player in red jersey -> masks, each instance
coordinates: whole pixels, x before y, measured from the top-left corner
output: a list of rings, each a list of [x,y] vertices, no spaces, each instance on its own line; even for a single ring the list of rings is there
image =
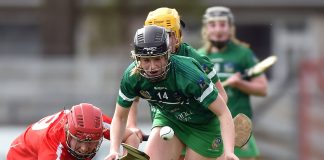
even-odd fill
[[[93,158],[101,145],[103,138],[110,139],[110,130],[111,118],[103,114],[99,108],[87,103],[81,103],[81,104],[73,106],[71,110],[65,110],[46,117],[31,125],[18,137],[12,142],[7,156],[7,160],[35,160],[39,159],[54,160],[89,160]],[[137,148],[141,140],[130,130],[126,129],[123,141]]]

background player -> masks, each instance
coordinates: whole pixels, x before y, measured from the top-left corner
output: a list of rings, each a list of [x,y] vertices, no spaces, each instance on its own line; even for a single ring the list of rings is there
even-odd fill
[[[250,118],[252,118],[252,110],[250,100],[250,95],[262,96],[266,96],[267,92],[267,80],[264,74],[256,75],[247,79],[241,78],[241,74],[247,69],[255,65],[258,61],[251,49],[244,43],[240,42],[235,35],[235,28],[233,15],[229,8],[223,7],[209,7],[206,11],[203,17],[203,25],[202,29],[203,47],[199,49],[200,53],[209,57],[215,64],[214,68],[218,73],[221,81],[226,81],[229,87],[225,87],[228,97],[228,107],[229,107],[233,117],[242,112]],[[255,142],[254,136],[252,136],[247,145],[240,149],[235,147],[235,153],[240,159],[247,158],[253,159],[260,155],[260,154]]]

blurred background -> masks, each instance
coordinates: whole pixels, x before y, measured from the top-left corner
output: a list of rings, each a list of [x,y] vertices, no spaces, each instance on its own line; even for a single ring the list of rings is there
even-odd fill
[[[315,160],[324,159],[324,150],[320,147],[324,142],[324,76],[324,0],[270,0],[266,1],[252,0],[193,0],[189,1],[181,0],[176,1],[166,0],[162,1],[99,0],[0,0],[0,142],[0,159],[5,159],[11,141],[16,137],[31,123],[35,122],[41,118],[82,102],[88,102],[100,107],[108,115],[113,115],[121,74],[131,61],[130,56],[131,46],[136,29],[141,28],[149,11],[162,7],[176,8],[186,24],[184,31],[184,41],[196,48],[201,46],[200,32],[202,16],[206,8],[217,5],[223,5],[231,8],[235,17],[238,38],[249,43],[260,60],[270,55],[277,55],[279,60],[266,74],[269,80],[269,95],[265,98],[252,97],[255,115],[254,126],[257,142],[262,154],[263,159],[299,160]],[[150,123],[149,111],[146,102],[141,102],[139,117],[139,123],[145,132],[149,133]],[[102,159],[108,152],[109,144],[106,140],[96,159]],[[141,148],[145,147],[144,143]]]

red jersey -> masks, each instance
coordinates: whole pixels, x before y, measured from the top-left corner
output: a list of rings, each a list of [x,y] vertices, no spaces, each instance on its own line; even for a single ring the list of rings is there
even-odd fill
[[[67,116],[68,110],[65,110],[52,115],[46,117],[35,123],[31,125],[18,137],[13,141],[10,147],[9,151],[7,155],[7,160],[68,160],[75,160],[76,158],[69,154],[68,151],[66,141],[66,133],[64,127],[67,121]],[[103,115],[104,138],[110,139],[110,130],[111,118],[105,115]]]

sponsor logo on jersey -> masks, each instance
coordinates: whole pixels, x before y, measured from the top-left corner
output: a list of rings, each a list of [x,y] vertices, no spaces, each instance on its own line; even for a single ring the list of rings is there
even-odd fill
[[[154,89],[157,90],[167,90],[167,87],[156,87],[155,85]]]
[[[148,91],[145,91],[141,90],[140,93],[143,97],[147,99],[151,99],[151,96]]]

